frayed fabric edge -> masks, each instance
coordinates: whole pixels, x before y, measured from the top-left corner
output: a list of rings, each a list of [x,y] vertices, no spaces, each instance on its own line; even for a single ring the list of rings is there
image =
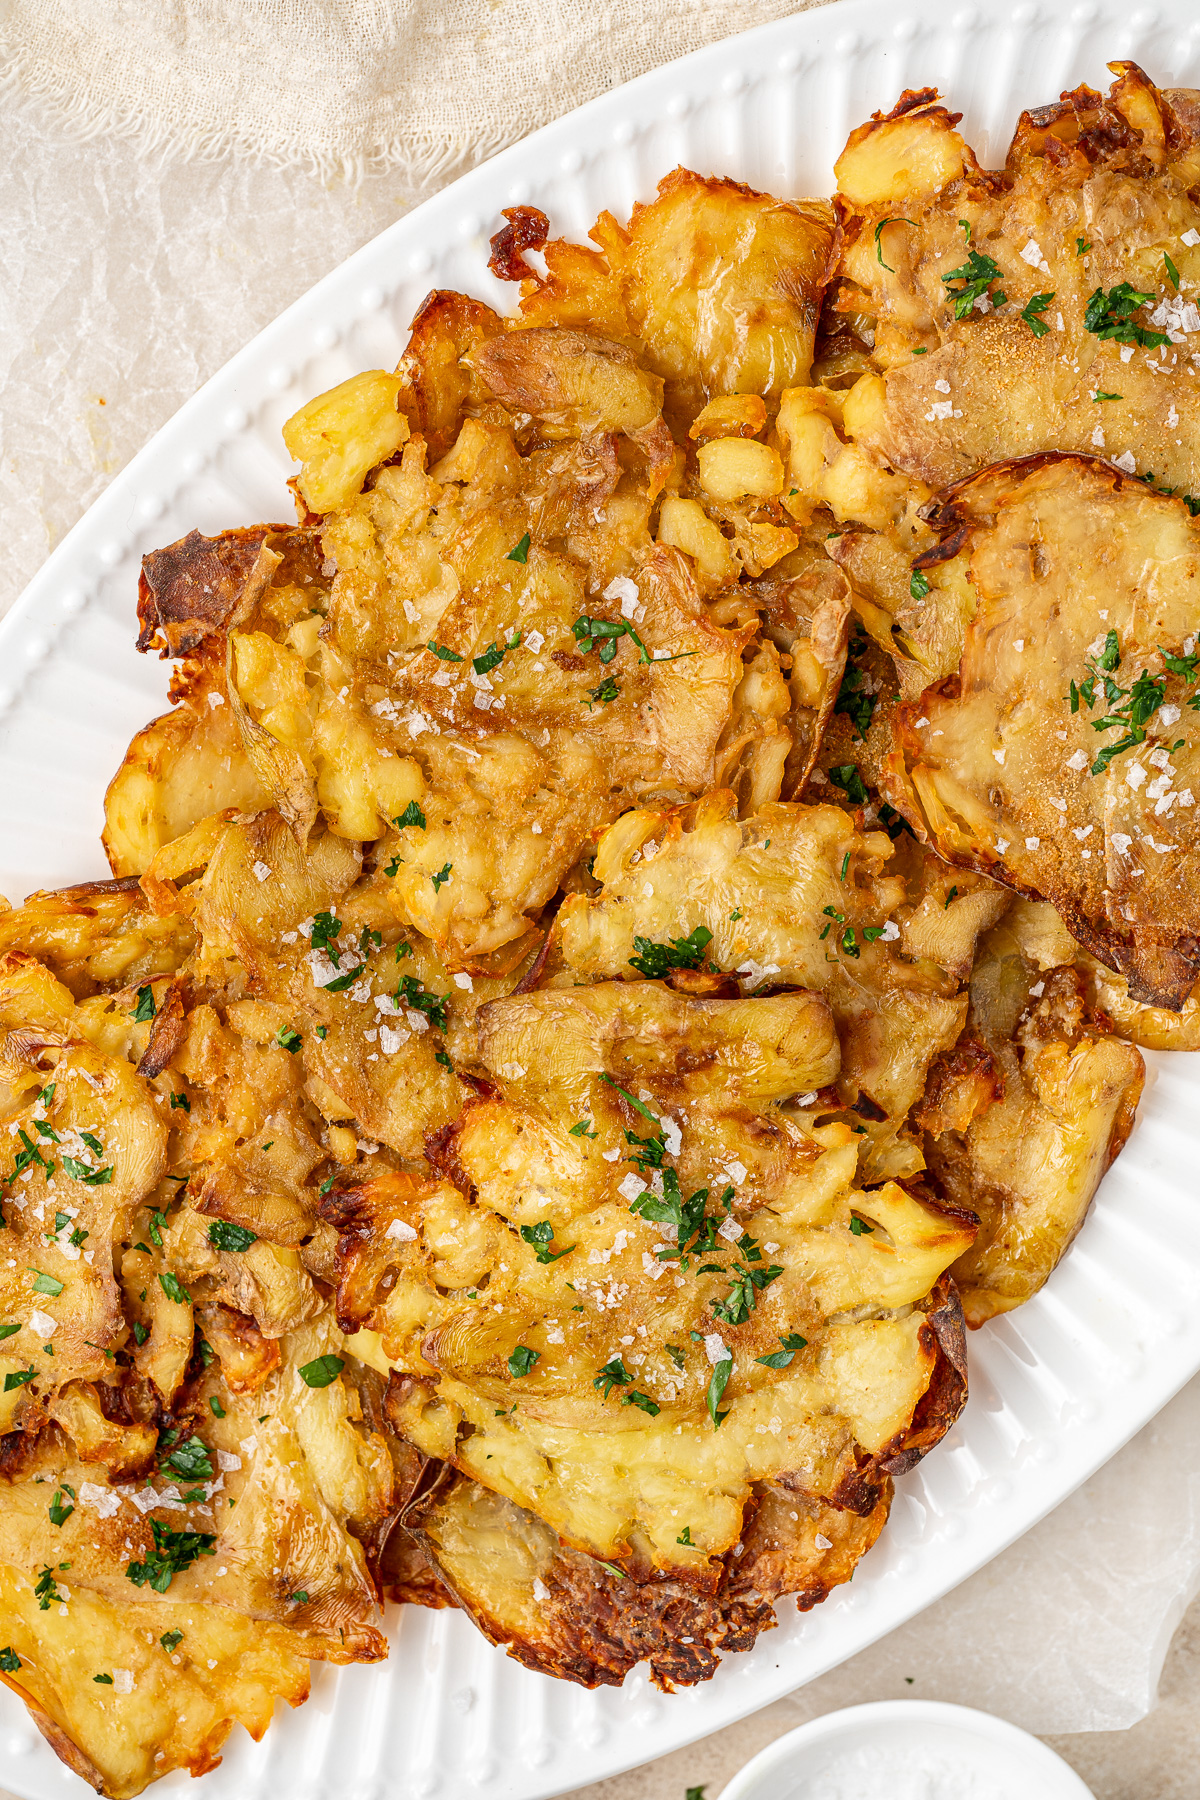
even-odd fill
[[[69,137],[80,142],[104,136],[128,140],[139,155],[170,160],[210,162],[230,158],[262,166],[297,169],[323,182],[340,180],[354,187],[369,175],[393,172],[417,189],[443,183],[499,152],[548,121],[539,117],[510,123],[504,130],[484,133],[469,143],[429,134],[394,136],[366,151],[338,153],[318,150],[298,137],[253,131],[182,129],[154,116],[141,106],[98,97],[80,89],[64,72],[12,51],[0,49],[0,98],[38,102]]]

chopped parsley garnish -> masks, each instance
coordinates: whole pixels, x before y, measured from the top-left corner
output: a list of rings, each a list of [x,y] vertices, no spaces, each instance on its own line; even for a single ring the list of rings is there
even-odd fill
[[[100,1186],[109,1184],[113,1177],[113,1169],[111,1165],[93,1170],[79,1159],[63,1155],[63,1168],[72,1178],[90,1186]]]
[[[0,1341],[4,1340],[20,1331],[21,1327],[20,1323],[7,1323],[0,1326]]]
[[[210,1396],[209,1401],[210,1409],[215,1417],[222,1418],[226,1417],[226,1411],[219,1400],[214,1396]]]
[[[539,1264],[548,1265],[570,1253],[577,1246],[573,1244],[554,1252],[550,1248],[555,1236],[555,1229],[551,1221],[544,1220],[532,1226],[523,1226],[519,1228],[520,1238],[526,1243],[534,1247],[536,1260]]]
[[[424,1014],[435,1028],[444,1033],[447,1025],[446,1009],[449,995],[439,996],[426,990],[418,977],[405,976],[401,978],[394,997],[397,1006],[402,1005]]]
[[[568,1134],[577,1137],[584,1137],[595,1140],[599,1134],[591,1128],[591,1118],[584,1118],[571,1127]]]
[[[690,1526],[685,1526],[683,1532],[677,1536],[677,1544],[689,1547],[694,1547],[694,1543],[690,1531]]]
[[[165,1213],[157,1209],[151,1209],[150,1214],[151,1223],[149,1228],[152,1241],[157,1247],[163,1247],[162,1228],[167,1222]]]
[[[111,1674],[107,1673],[100,1673],[92,1677],[94,1683],[113,1686],[113,1679]]]
[[[435,1052],[435,1061],[452,1074],[456,1073],[452,1060],[444,1049]]]
[[[168,1653],[173,1653],[181,1642],[184,1634],[181,1630],[176,1629],[163,1634],[160,1638],[160,1643]]]
[[[293,1603],[301,1605],[307,1604],[309,1600],[309,1596],[306,1590],[296,1590],[288,1597]]]
[[[990,257],[971,248],[965,263],[957,269],[948,272],[941,278],[947,290],[947,297],[953,299],[955,319],[961,320],[969,316],[977,299],[986,294],[992,282],[1001,279],[1002,271],[997,263]],[[994,305],[1003,304],[1003,295],[997,294],[992,297]]]
[[[881,236],[882,231],[887,224],[892,222],[905,223],[915,226],[916,222],[906,218],[880,220],[876,226],[874,236],[878,263],[889,272],[896,272],[893,268],[885,262],[882,255]]]
[[[1169,340],[1166,334],[1149,329],[1137,323],[1134,316],[1140,307],[1154,303],[1154,294],[1134,289],[1128,282],[1122,282],[1106,292],[1098,286],[1089,298],[1084,317],[1084,328],[1101,339],[1151,348],[1166,344]]]
[[[448,861],[443,866],[441,870],[430,877],[435,893],[439,891],[442,886],[450,880],[453,864]]]
[[[325,910],[316,913],[313,918],[311,945],[313,950],[325,950],[336,968],[340,965],[340,953],[336,941],[342,929],[342,923],[331,911]]]
[[[1036,294],[1030,298],[1020,315],[1021,320],[1027,325],[1037,339],[1049,332],[1049,327],[1044,320],[1034,315],[1044,312],[1055,296],[1055,291]]]
[[[426,829],[427,825],[426,815],[416,801],[412,800],[408,804],[402,814],[393,819],[393,824],[398,829],[414,828]]]
[[[301,1366],[298,1373],[309,1388],[319,1389],[329,1386],[341,1373],[345,1366],[344,1359],[332,1353],[326,1353]]]
[[[450,663],[462,663],[464,658],[446,646],[437,643],[431,640],[427,643],[426,648],[442,661]]]
[[[16,1673],[22,1666],[21,1659],[9,1645],[0,1650],[0,1671],[7,1673]]]
[[[789,1367],[794,1359],[795,1354],[806,1346],[807,1340],[797,1333],[780,1334],[781,1350],[755,1359],[759,1364],[777,1370]]]
[[[48,1510],[48,1514],[51,1524],[60,1528],[72,1514],[75,1510],[73,1490],[67,1488],[67,1492],[72,1497],[64,1503],[63,1488],[58,1488],[55,1492]]]
[[[637,954],[628,958],[629,964],[649,979],[659,979],[675,968],[694,970],[702,967],[707,946],[711,943],[713,935],[705,926],[698,925],[686,936],[673,939],[663,945],[636,934],[633,941]]]
[[[211,1454],[208,1448],[194,1432],[191,1437],[173,1447],[163,1462],[163,1466],[184,1480],[191,1482],[206,1482],[213,1479],[214,1471]]]
[[[147,1340],[150,1334],[148,1327],[141,1322],[135,1321],[132,1326],[132,1330],[135,1342],[138,1347],[143,1346]]]
[[[1093,403],[1097,403],[1109,401],[1121,400],[1124,397],[1119,393],[1096,390],[1091,396]]]
[[[744,1232],[737,1245],[745,1260],[732,1268],[730,1290],[724,1301],[713,1303],[711,1309],[715,1317],[731,1325],[743,1324],[756,1307],[758,1292],[771,1284],[783,1274],[783,1267],[775,1264],[760,1268],[751,1266],[762,1262],[762,1253],[754,1239]]]
[[[664,1348],[677,1369],[682,1369],[686,1362],[686,1353],[681,1347],[670,1344],[665,1344]]]
[[[136,1006],[132,1013],[133,1022],[145,1022],[153,1019],[156,1015],[156,1011],[152,987],[148,984],[139,987],[137,991]]]
[[[852,1215],[850,1221],[850,1229],[852,1234],[856,1236],[869,1235],[873,1234],[875,1228],[857,1215]]]
[[[1176,293],[1180,290],[1180,280],[1177,268],[1169,254],[1164,251],[1164,263],[1167,275]]]
[[[1077,236],[1076,241],[1076,255],[1081,256],[1090,251],[1092,247],[1092,243],[1082,237]]]
[[[727,1355],[715,1363],[706,1394],[706,1406],[715,1430],[719,1429],[720,1425],[728,1414],[728,1409],[722,1413],[718,1409],[733,1370],[733,1360],[731,1355]]]
[[[829,778],[833,785],[844,792],[852,805],[864,805],[868,798],[867,790],[856,765],[847,764],[833,767],[828,770]]]
[[[60,1296],[64,1290],[64,1284],[48,1274],[37,1271],[32,1271],[35,1275],[35,1279],[32,1285],[33,1292],[52,1297]]]
[[[629,1385],[633,1380],[633,1374],[624,1367],[622,1359],[618,1356],[613,1358],[603,1366],[593,1383],[594,1387],[602,1392],[602,1397],[607,1399],[615,1385]]]
[[[518,1344],[507,1359],[510,1374],[515,1378],[521,1378],[529,1375],[540,1358],[540,1353],[526,1346]]]
[[[503,644],[493,641],[480,655],[473,658],[473,668],[478,675],[487,675],[501,663],[506,653],[520,645],[521,633],[517,632],[508,642]]]
[[[191,1110],[190,1099],[187,1094],[179,1091],[172,1090],[169,1097],[171,1109],[181,1109],[189,1115]]]
[[[274,1040],[275,1044],[293,1054],[300,1050],[302,1043],[301,1034],[289,1025],[280,1028]]]
[[[1153,677],[1143,668],[1128,689],[1120,686],[1112,677],[1120,662],[1119,642],[1116,631],[1109,630],[1100,656],[1088,665],[1090,674],[1078,685],[1072,679],[1069,690],[1070,709],[1073,714],[1079,711],[1081,700],[1091,709],[1097,704],[1097,685],[1102,686],[1104,698],[1109,710],[1101,719],[1090,721],[1095,731],[1119,729],[1125,734],[1117,741],[1102,747],[1089,771],[1094,775],[1104,772],[1117,755],[1146,741],[1145,725],[1165,700],[1166,676]],[[1169,658],[1164,651],[1164,658],[1171,673],[1194,679],[1195,658]],[[1197,697],[1193,696],[1188,705],[1195,705]]]
[[[573,623],[572,632],[582,654],[587,655],[598,641],[600,663],[606,665],[611,663],[617,654],[618,640],[627,635],[638,648],[640,662],[649,664],[651,659],[648,649],[631,622],[623,618],[615,621],[592,617],[584,614]]]
[[[873,694],[862,691],[862,685],[866,679],[865,671],[849,662],[844,674],[834,708],[835,713],[849,717],[856,736],[861,740],[865,739],[878,698]],[[850,646],[850,655],[861,654],[867,647],[866,639],[856,638]]]
[[[661,1410],[660,1405],[648,1396],[637,1390],[632,1390],[629,1394],[622,1396],[622,1405],[632,1405],[651,1416],[657,1416]]]
[[[397,853],[392,856],[391,860],[385,868],[383,873],[390,878],[394,878],[398,872],[403,860]]]
[[[588,696],[587,703],[590,711],[595,704],[605,705],[615,701],[620,695],[621,689],[614,677],[609,676],[595,688],[588,690]]]
[[[46,1158],[39,1147],[34,1144],[24,1129],[20,1128],[17,1133],[24,1148],[16,1156],[11,1174],[5,1180],[6,1187],[28,1168],[35,1163],[40,1166],[48,1179],[54,1172],[55,1164]]]
[[[213,1219],[208,1226],[208,1242],[219,1251],[239,1253],[244,1252],[258,1240],[258,1234],[238,1224],[221,1219]]]
[[[175,1303],[187,1305],[191,1303],[191,1295],[187,1289],[173,1272],[167,1271],[158,1273],[158,1280],[165,1295]]]
[[[625,1572],[613,1563],[600,1559],[600,1566],[614,1576],[621,1579],[626,1579]]]
[[[507,554],[505,559],[526,565],[531,542],[530,534],[526,531],[518,542]]]
[[[127,1578],[137,1586],[148,1585],[161,1595],[167,1591],[174,1575],[184,1571],[201,1557],[215,1555],[216,1534],[173,1529],[155,1519],[150,1522],[155,1546],[143,1562],[131,1561],[126,1570]]]
[[[57,1586],[55,1579],[55,1570],[49,1564],[42,1569],[34,1588],[34,1592],[39,1601],[39,1610],[48,1611],[52,1602],[62,1602],[64,1598]]]
[[[947,894],[944,904],[944,910],[948,910],[950,904],[957,896],[959,891],[956,885],[953,885]]]
[[[924,571],[918,568],[913,568],[910,575],[910,594],[913,599],[920,599],[926,597],[930,591],[930,585]]]

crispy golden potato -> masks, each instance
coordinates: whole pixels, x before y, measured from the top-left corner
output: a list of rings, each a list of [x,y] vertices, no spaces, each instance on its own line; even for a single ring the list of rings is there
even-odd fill
[[[924,1115],[929,1171],[948,1202],[972,1211],[982,1221],[978,1239],[953,1268],[968,1323],[975,1326],[1022,1303],[1041,1287],[1082,1225],[1098,1182],[1128,1137],[1143,1084],[1144,1065],[1137,1049],[1113,1036],[1108,1021],[1085,1006],[1083,981],[1072,964],[1045,965],[1043,909],[1021,903],[983,940],[971,983],[971,1012],[966,1041],[937,1075]]]
[[[126,1800],[175,1768],[200,1776],[220,1764],[220,1750],[234,1724],[243,1724],[257,1742],[270,1724],[276,1697],[295,1707],[308,1698],[310,1646],[293,1631],[247,1618],[221,1606],[175,1604],[166,1618],[158,1607],[108,1599],[84,1589],[72,1589],[68,1602],[41,1610],[32,1579],[12,1566],[0,1565],[0,1638],[18,1665],[0,1678],[27,1705],[34,1722],[65,1764],[102,1794]]]
[[[91,882],[61,890],[32,893],[22,906],[0,912],[0,957],[15,949],[36,957],[79,1001],[119,987],[140,985],[181,968],[194,948],[194,935],[185,920],[153,914],[133,877],[111,882]]]
[[[429,1152],[447,1177],[434,1183],[397,1175],[329,1198],[325,1206],[341,1228],[339,1323],[378,1333],[380,1354],[407,1378],[392,1417],[412,1444],[536,1513],[570,1545],[635,1570],[662,1569],[707,1590],[739,1534],[751,1483],[783,1476],[810,1496],[869,1514],[894,1457],[908,1452],[915,1411],[941,1366],[931,1293],[943,1268],[973,1236],[974,1222],[944,1216],[891,1183],[868,1195],[854,1186],[855,1135],[841,1123],[812,1131],[782,1115],[778,1102],[829,1080],[838,1054],[829,1009],[804,991],[758,1000],[690,999],[652,981],[537,992],[492,1002],[479,1013],[480,1063],[495,1098],[479,1098]]]
[[[1200,252],[1188,239],[1200,219],[1195,193],[1200,157],[1196,110],[1189,94],[1160,93],[1134,63],[1111,63],[1117,78],[1107,99],[1085,87],[1021,117],[1002,173],[983,171],[931,90],[905,94],[893,112],[855,131],[838,165],[843,309],[873,318],[877,403],[852,434],[856,443],[905,475],[938,489],[990,463],[1046,450],[1101,452],[1168,485],[1200,492],[1200,399],[1188,352],[1200,345],[1200,312],[1190,296],[1200,272]]]
[[[948,860],[987,872],[1022,893],[1051,900],[1081,944],[1127,977],[1134,998],[1176,1008],[1195,982],[1200,954],[1192,780],[1200,784],[1197,754],[1177,731],[1196,680],[1193,651],[1200,618],[1194,595],[1200,532],[1185,507],[1089,458],[1047,456],[986,471],[947,496],[937,516],[970,579],[976,610],[963,624],[955,672],[894,712],[894,743],[880,780],[888,798]]]

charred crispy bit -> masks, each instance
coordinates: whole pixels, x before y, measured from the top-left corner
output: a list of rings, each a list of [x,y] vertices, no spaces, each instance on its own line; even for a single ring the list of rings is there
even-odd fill
[[[983,472],[942,498],[938,525],[967,537],[956,559],[974,591],[974,616],[962,617],[956,597],[947,596],[954,623],[945,655],[954,670],[895,712],[893,746],[880,781],[889,799],[944,858],[987,873],[1033,898],[1049,899],[1085,948],[1127,977],[1134,998],[1178,1008],[1200,972],[1200,854],[1191,784],[1200,785],[1200,747],[1188,743],[1185,709],[1200,677],[1192,650],[1199,620],[1194,573],[1200,530],[1185,506],[1091,458],[1046,455]],[[944,588],[931,582],[925,610],[942,611]]]
[[[978,1240],[953,1267],[968,1323],[975,1326],[1022,1303],[1040,1288],[1079,1230],[1100,1178],[1128,1138],[1145,1075],[1137,1049],[1113,1036],[1109,1022],[1086,1005],[1083,979],[1071,963],[1050,963],[1065,936],[1049,908],[1020,903],[984,938],[971,983],[970,1040],[938,1070],[920,1115],[927,1132],[927,1159],[938,1188],[952,1203],[975,1212],[982,1222]]]
[[[746,1649],[776,1621],[772,1602],[793,1593],[804,1610],[849,1577],[884,1525],[890,1499],[889,1482],[866,1519],[765,1484],[751,1502],[738,1556],[728,1555],[716,1592],[703,1596],[685,1582],[659,1578],[640,1582],[562,1543],[534,1513],[452,1471],[405,1513],[403,1520],[457,1599],[484,1634],[525,1666],[587,1686],[618,1685],[638,1662],[647,1661],[653,1681],[667,1691],[711,1677],[723,1652]]]

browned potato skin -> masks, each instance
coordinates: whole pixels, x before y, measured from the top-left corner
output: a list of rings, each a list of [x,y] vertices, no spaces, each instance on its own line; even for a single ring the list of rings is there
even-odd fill
[[[936,1069],[918,1116],[925,1129],[929,1172],[943,1195],[981,1218],[980,1236],[953,1268],[968,1324],[974,1329],[1037,1293],[1078,1232],[1100,1179],[1128,1139],[1145,1076],[1140,1052],[1114,1035],[1109,1019],[1086,1005],[1083,979],[1070,963],[1048,968],[1030,932],[1032,916],[1050,909],[1020,905],[983,942],[972,980],[972,1009],[965,1039]]]
[[[1159,785],[1146,757],[1167,754],[1175,730],[1152,714],[1147,744],[1126,751],[1095,776],[1088,771],[1100,744],[1086,703],[1068,710],[1069,685],[1086,675],[1089,641],[1117,631],[1123,687],[1139,668],[1166,675],[1166,700],[1183,705],[1189,683],[1166,672],[1161,652],[1180,654],[1197,621],[1191,581],[1200,555],[1200,530],[1181,501],[1151,491],[1097,459],[1045,454],[986,470],[942,496],[934,516],[948,550],[967,568],[978,606],[946,639],[953,670],[892,715],[893,746],[883,761],[880,786],[913,827],[949,861],[986,873],[1022,894],[1051,900],[1084,947],[1128,978],[1133,998],[1177,1009],[1194,984],[1200,963],[1200,845],[1187,778],[1200,779],[1198,753],[1186,742],[1168,757],[1166,787],[1183,797],[1166,823],[1158,825]],[[1160,570],[1151,596],[1141,600],[1139,583],[1148,557]],[[1110,602],[1101,620],[1094,597],[1099,592]],[[1156,834],[1169,830],[1170,842],[1160,851]],[[936,611],[940,589],[925,604]]]

